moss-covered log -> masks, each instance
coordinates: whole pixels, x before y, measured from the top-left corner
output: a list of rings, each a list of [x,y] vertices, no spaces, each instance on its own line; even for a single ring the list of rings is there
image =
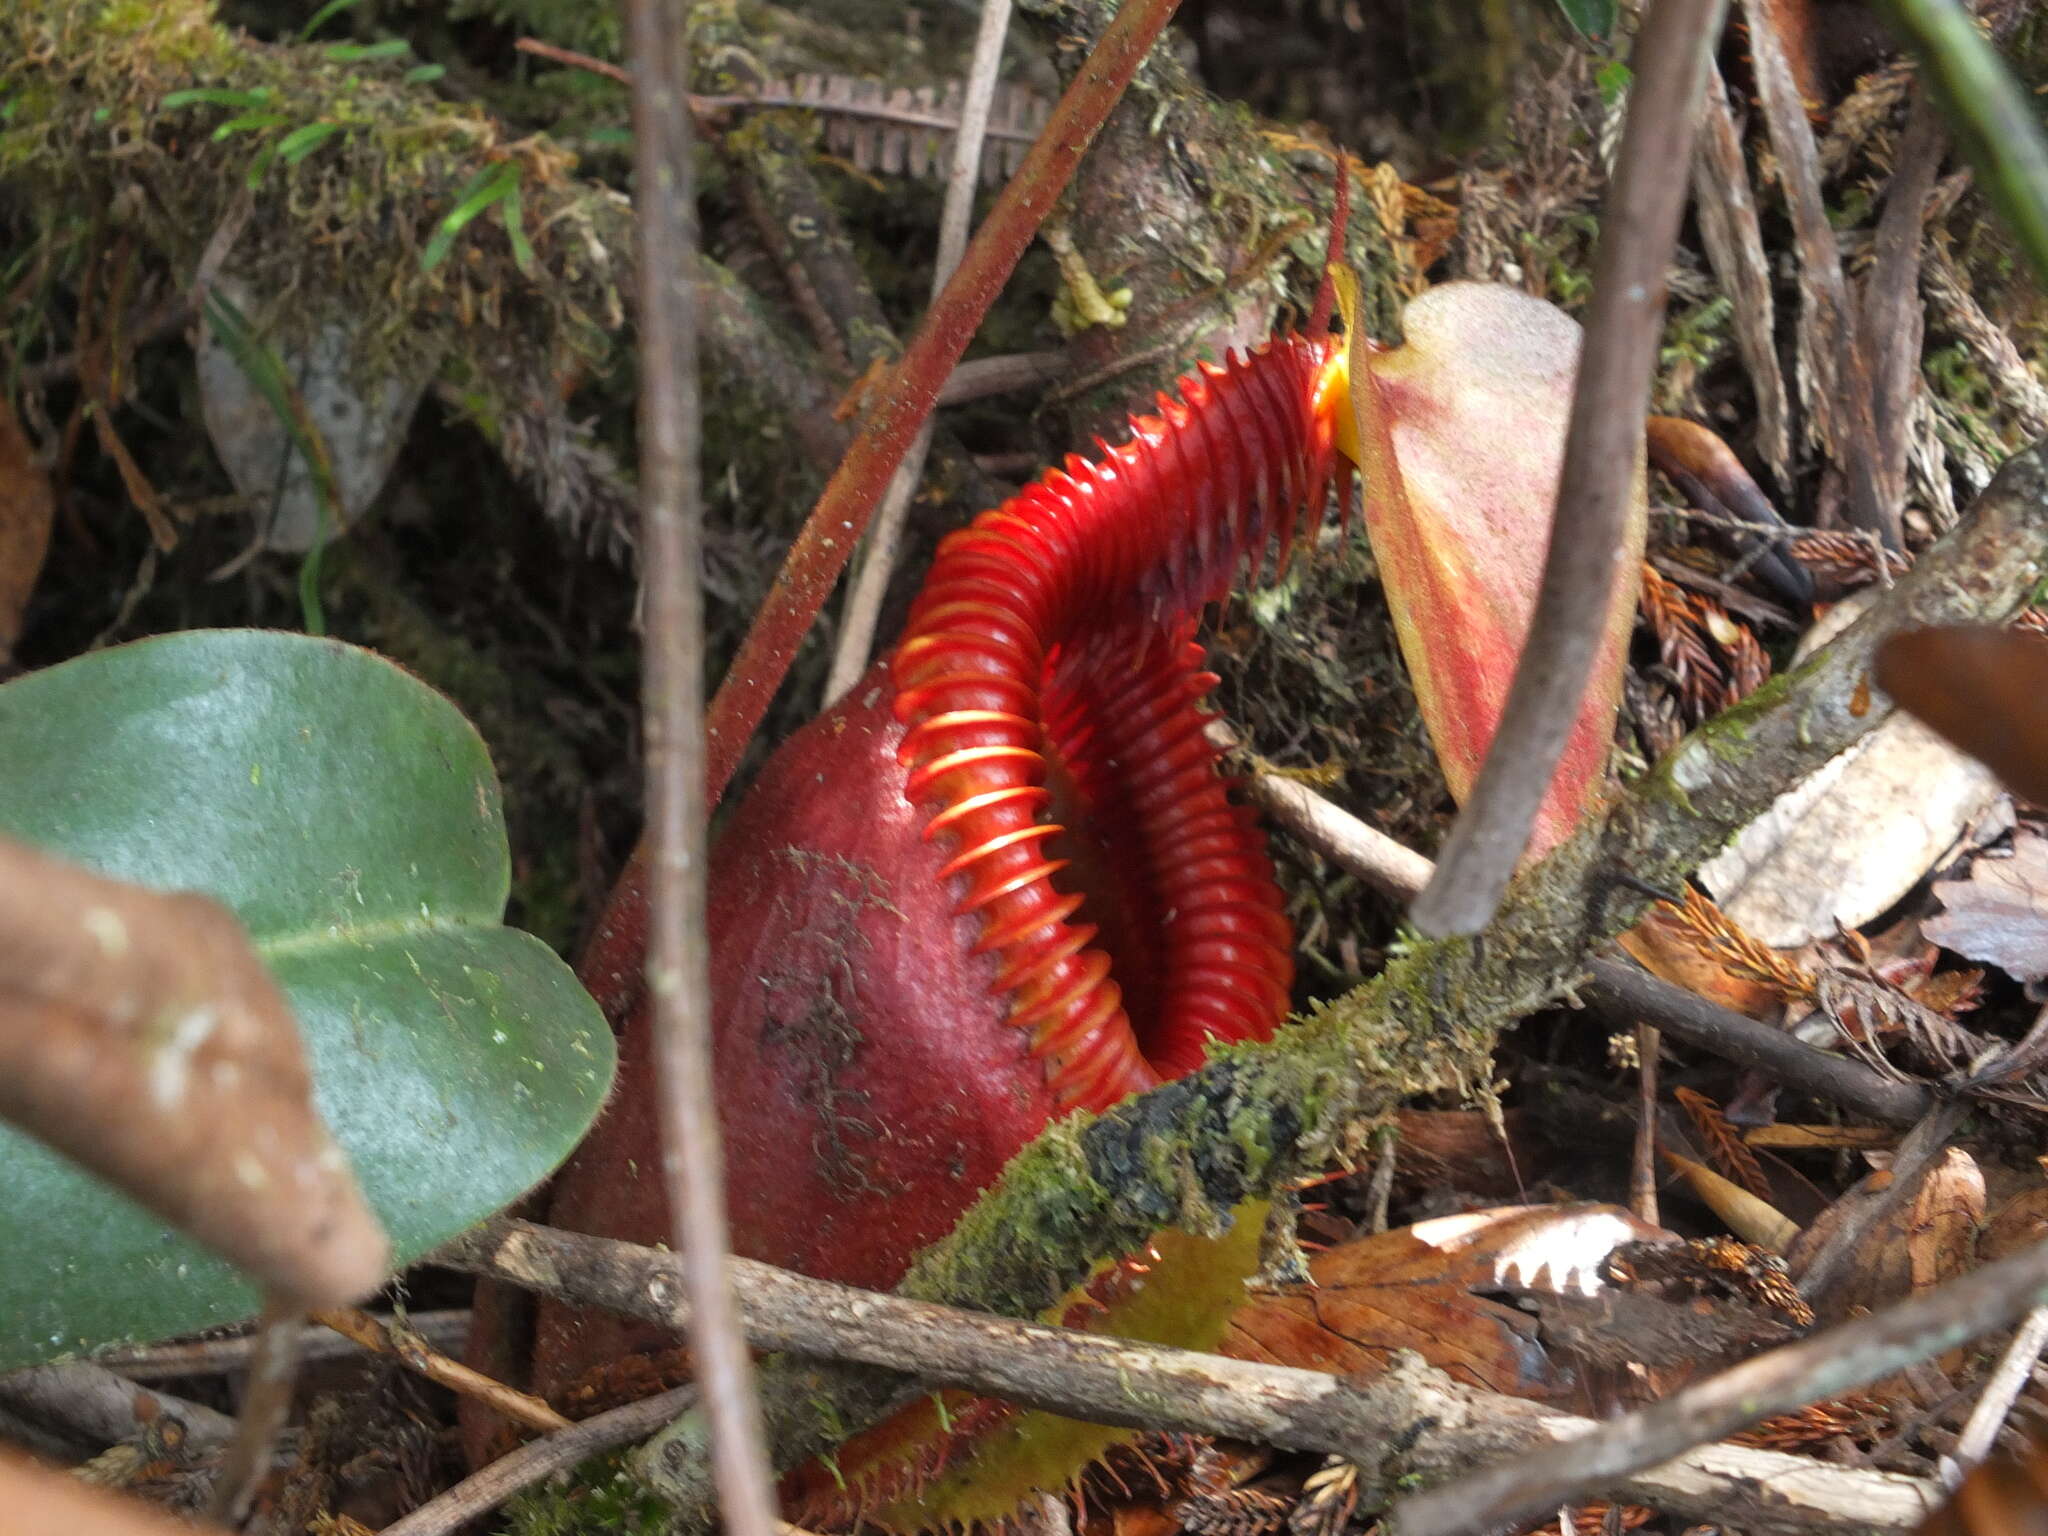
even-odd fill
[[[1103,1259],[1138,1249],[1160,1225],[1212,1231],[1240,1200],[1277,1191],[1345,1151],[1406,1096],[1438,1088],[1484,1093],[1499,1032],[1533,1011],[1568,997],[1592,950],[1636,920],[1647,900],[1618,876],[1664,886],[1685,878],[1776,797],[1881,722],[1890,708],[1869,683],[1876,648],[1889,633],[1920,624],[2005,621],[2026,604],[2048,572],[2048,444],[2011,459],[1969,516],[1853,627],[1749,700],[1701,729],[1563,848],[1520,878],[1495,923],[1479,938],[1419,944],[1373,981],[1295,1023],[1270,1045],[1232,1048],[1204,1069],[1097,1118],[1065,1120],[1024,1151],[949,1238],[922,1256],[900,1290],[914,1297],[1026,1317],[1038,1314]],[[867,1423],[902,1390],[901,1381],[846,1369],[771,1371],[765,1385],[780,1458],[793,1464]],[[649,1444],[634,1463],[646,1481],[679,1508],[683,1529],[707,1529],[714,1506],[699,1420],[691,1414]]]

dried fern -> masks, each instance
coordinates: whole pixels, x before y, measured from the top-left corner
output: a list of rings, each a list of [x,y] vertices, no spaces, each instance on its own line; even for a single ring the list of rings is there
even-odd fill
[[[944,175],[950,160],[950,145],[959,121],[964,86],[956,80],[939,87],[893,87],[884,81],[837,74],[813,73],[773,82],[746,94],[693,98],[693,105],[704,107],[779,107],[812,110],[823,118],[825,146],[864,172],[921,177]],[[992,103],[979,175],[984,184],[997,184],[1015,171],[1051,111],[1043,97],[1021,85],[999,84]]]

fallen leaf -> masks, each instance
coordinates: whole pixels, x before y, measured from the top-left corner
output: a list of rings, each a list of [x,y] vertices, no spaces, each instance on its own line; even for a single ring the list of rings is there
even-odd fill
[[[2048,979],[2048,840],[2029,827],[2015,829],[2009,858],[1979,853],[1961,878],[1936,882],[1931,892],[1943,910],[1923,921],[1922,932],[1932,941],[1968,959],[1996,966],[2023,983]]]
[[[1910,1197],[1881,1220],[1867,1225],[1858,1235],[1854,1251],[1838,1282],[1829,1289],[1826,1301],[1834,1317],[1846,1316],[1857,1306],[1874,1310],[1950,1279],[1973,1266],[1978,1231],[1986,1214],[1983,1173],[1966,1151],[1951,1146],[1928,1168]],[[1892,1177],[1882,1169],[1860,1181],[1810,1223],[1787,1252],[1788,1265],[1796,1276],[1843,1221],[1860,1219],[1872,1193]]]
[[[1793,948],[1876,919],[1903,897],[1957,841],[1974,818],[2000,793],[1997,778],[1979,762],[1957,751],[1917,721],[1897,713],[1780,798],[1700,871],[1700,878],[1732,920],[1773,949]]]
[[[1880,647],[1876,669],[1878,685],[1947,740],[1985,763],[2019,795],[2038,804],[2048,804],[2048,639],[2022,629],[1967,625],[1926,628],[1893,634]]]
[[[287,1297],[314,1305],[347,1303],[374,1289],[387,1275],[388,1243],[312,1104],[310,1075],[293,1013],[230,911],[203,895],[159,893],[102,877],[10,840],[0,839],[0,1113],[129,1192]]]
[[[1506,1289],[1544,1289],[1588,1294],[1600,1288],[1599,1267],[1619,1244],[1670,1239],[1669,1235],[1613,1205],[1560,1207],[1508,1207],[1437,1219],[1357,1240],[1317,1257],[1310,1266],[1313,1285],[1257,1297],[1236,1312],[1219,1351],[1227,1356],[1345,1374],[1378,1374],[1395,1350],[1413,1349],[1456,1379],[1473,1386],[1544,1401],[1580,1403],[1581,1383],[1549,1359],[1538,1338],[1538,1321],[1525,1311],[1476,1292]]]
[[[1700,871],[1699,878],[1735,922],[1772,948],[1791,949],[1870,922],[1895,904],[1952,848],[1999,791],[1995,774],[1916,720],[1897,713],[1779,798]],[[1796,657],[1802,658],[1845,629],[1877,600],[1876,588],[1834,605],[1801,639]]]
[[[1979,1263],[1990,1263],[2033,1246],[2048,1236],[2048,1185],[2039,1185],[2023,1190],[2005,1201],[1983,1225],[1977,1236],[1977,1255]]]
[[[302,299],[312,310],[295,318],[308,342],[269,342],[303,409],[306,425],[324,438],[343,528],[325,530],[329,538],[343,530],[369,506],[389,476],[424,391],[438,364],[437,350],[416,351],[381,375],[364,374],[356,357],[357,318],[331,299]],[[324,514],[313,476],[276,401],[268,396],[210,314],[195,355],[204,421],[216,451],[238,490],[268,518],[264,539],[269,548],[301,553],[315,544]],[[215,288],[247,316],[259,339],[276,329],[272,313],[243,285],[223,277]]]

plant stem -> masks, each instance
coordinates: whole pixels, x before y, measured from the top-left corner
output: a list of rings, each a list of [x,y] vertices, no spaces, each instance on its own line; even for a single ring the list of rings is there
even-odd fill
[[[703,620],[700,584],[699,413],[694,302],[695,240],[691,177],[691,122],[683,90],[682,5],[676,0],[629,0],[628,26],[635,67],[632,89],[640,289],[642,545],[646,611],[644,695],[651,892],[646,964],[663,1130],[663,1170],[684,1286],[693,1306],[690,1334],[709,1420],[724,1526],[734,1536],[775,1536],[777,1522],[752,1368],[723,1266],[728,1245],[719,1136],[710,1080],[710,996],[705,917],[706,824],[702,703]]]

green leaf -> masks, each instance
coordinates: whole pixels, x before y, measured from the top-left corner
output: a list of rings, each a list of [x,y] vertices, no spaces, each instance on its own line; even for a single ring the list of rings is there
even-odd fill
[[[308,41],[327,21],[358,4],[361,0],[327,0],[314,14],[300,31],[299,38],[301,42]]]
[[[443,77],[446,72],[445,66],[438,63],[425,63],[416,66],[406,72],[401,78],[405,84],[424,84],[433,82]]]
[[[257,111],[236,116],[219,125],[210,137],[216,142],[224,140],[237,133],[282,126],[290,120],[283,114],[275,111]]]
[[[296,164],[329,138],[343,131],[343,125],[335,122],[323,121],[305,125],[284,136],[276,146],[278,155],[288,164]]]
[[[443,218],[421,255],[422,271],[432,271],[449,254],[454,241],[468,224],[501,198],[517,195],[520,173],[516,163],[507,161],[488,166],[474,175],[458,196],[455,208]]]
[[[1589,39],[1600,40],[1612,31],[1617,21],[1617,0],[1558,0],[1559,7],[1576,30]]]
[[[523,209],[516,181],[499,205],[500,216],[510,244],[517,269],[523,274],[531,275],[535,261],[535,254],[524,230]]]
[[[168,93],[160,105],[168,111],[192,105],[205,104],[240,110],[249,110],[266,104],[270,99],[268,87],[249,90],[234,90],[222,88],[195,88]]]
[[[1626,63],[1619,60],[1610,60],[1596,70],[1595,79],[1604,105],[1611,109],[1619,105],[1632,82],[1632,71]]]
[[[297,1010],[315,1073],[315,1097],[405,1262],[502,1207],[543,1178],[576,1145],[605,1098],[614,1060],[610,1030],[566,966],[538,940],[500,925],[510,872],[497,782],[480,738],[449,702],[375,654],[335,642],[263,631],[192,631],[92,654],[0,686],[0,829],[112,877],[211,894],[235,909]],[[0,1126],[0,1370],[107,1344],[145,1340],[246,1317],[258,1306],[254,1292],[226,1265],[45,1148]]]
[[[336,62],[349,63],[399,57],[409,54],[412,50],[409,42],[401,38],[390,38],[367,44],[339,43],[328,46],[325,51],[328,58]]]

